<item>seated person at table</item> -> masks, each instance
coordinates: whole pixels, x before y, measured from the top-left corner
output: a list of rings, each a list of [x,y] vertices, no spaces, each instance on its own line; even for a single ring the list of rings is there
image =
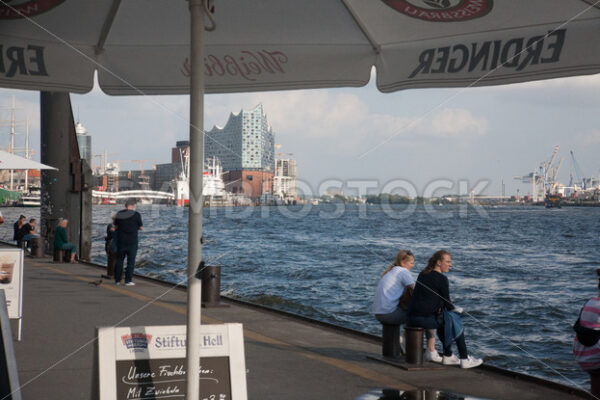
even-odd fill
[[[24,224],[21,228],[19,234],[21,238],[20,240],[25,241],[27,241],[27,247],[29,247],[29,243],[30,239],[40,237],[39,234],[35,233],[37,228],[36,224],[36,220],[35,218],[31,218],[29,222]]]

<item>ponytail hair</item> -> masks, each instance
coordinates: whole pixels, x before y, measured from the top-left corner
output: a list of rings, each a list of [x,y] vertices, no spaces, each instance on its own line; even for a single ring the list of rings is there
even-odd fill
[[[395,258],[393,263],[388,266],[381,275],[382,277],[394,267],[396,266],[400,266],[402,262],[408,259],[409,258],[413,258],[414,260],[414,256],[412,252],[408,250],[400,250],[397,254]]]
[[[442,258],[446,255],[450,255],[449,251],[444,250],[440,250],[436,252],[430,257],[430,258],[427,265],[422,272],[422,273],[427,274],[434,270],[434,269],[437,264],[437,262],[442,260]],[[600,284],[599,282],[599,286],[600,288]]]

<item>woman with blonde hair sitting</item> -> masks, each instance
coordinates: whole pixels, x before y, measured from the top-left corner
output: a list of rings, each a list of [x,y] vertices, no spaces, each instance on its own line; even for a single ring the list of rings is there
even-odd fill
[[[414,289],[415,283],[413,278],[410,273],[414,265],[414,255],[408,250],[401,250],[396,256],[394,262],[383,272],[376,289],[375,297],[373,305],[373,311],[377,320],[385,325],[401,325],[406,323],[407,315],[406,311],[399,305],[399,301],[404,292],[408,288]],[[404,343],[403,336],[400,334],[400,345],[404,351]]]

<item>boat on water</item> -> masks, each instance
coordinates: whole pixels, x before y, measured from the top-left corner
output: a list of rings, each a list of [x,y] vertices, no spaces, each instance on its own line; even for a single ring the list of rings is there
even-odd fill
[[[556,194],[552,194],[548,193],[545,198],[544,203],[545,207],[548,208],[560,208],[562,207],[561,202],[562,198],[560,195]]]
[[[101,205],[116,205],[117,203],[116,199],[112,198],[102,198],[100,202]]]
[[[207,159],[203,173],[203,197],[205,202],[212,204],[226,205],[231,203],[230,199],[230,195],[225,189],[225,185],[222,177],[223,173],[221,164],[217,156]],[[182,170],[178,177],[170,183],[170,189],[173,193],[174,197],[174,201],[177,206],[185,206],[189,205],[189,156],[186,154],[182,154]]]
[[[32,190],[26,193],[23,193],[15,203],[15,206],[20,207],[41,207],[41,190]]]

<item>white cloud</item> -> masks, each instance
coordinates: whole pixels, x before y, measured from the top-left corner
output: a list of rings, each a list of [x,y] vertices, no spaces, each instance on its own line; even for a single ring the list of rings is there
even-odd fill
[[[355,94],[338,92],[330,90],[305,90],[284,92],[258,93],[211,98],[210,104],[207,108],[207,119],[220,126],[224,125],[231,110],[238,112],[240,108],[248,110],[262,103],[267,114],[268,120],[279,138],[301,135],[309,140],[322,139],[324,144],[336,149],[352,151],[371,146],[382,140],[395,141],[417,137],[430,137],[467,140],[485,134],[488,129],[487,118],[473,116],[469,111],[462,109],[442,109],[424,117],[422,115],[404,116],[373,112],[367,103]]]
[[[576,142],[579,146],[584,147],[596,145],[600,145],[600,130],[596,129],[587,133],[583,133],[576,135]]]
[[[459,139],[467,139],[473,137],[484,135],[488,129],[488,122],[486,118],[478,118],[473,116],[470,111],[462,109],[444,109],[437,113],[425,124],[429,130],[431,136],[440,138]]]
[[[586,75],[567,77],[533,81],[503,85],[487,86],[469,89],[470,91],[474,89],[478,91],[493,93],[506,93],[525,90],[550,90],[565,89],[570,91],[577,90],[587,91],[600,89],[600,74],[594,74],[590,75]]]

